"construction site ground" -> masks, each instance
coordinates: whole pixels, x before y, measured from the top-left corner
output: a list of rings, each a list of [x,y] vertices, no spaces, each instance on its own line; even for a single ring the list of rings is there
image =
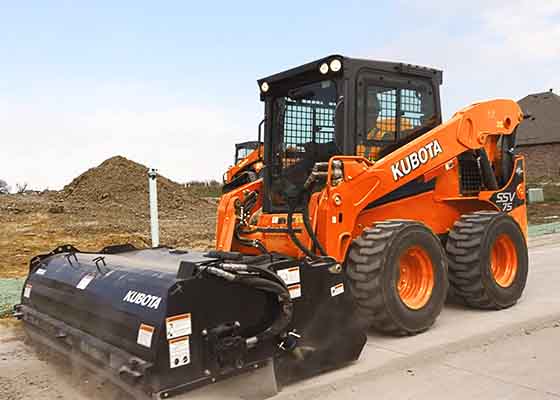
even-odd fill
[[[456,398],[517,398],[500,395],[510,390],[528,398],[560,397],[560,381],[548,378],[547,368],[558,363],[558,353],[547,349],[555,348],[560,336],[560,329],[554,329],[560,320],[560,270],[557,266],[560,258],[560,235],[551,234],[530,239],[530,275],[525,294],[517,306],[500,312],[482,312],[451,304],[447,305],[441,317],[430,331],[418,336],[394,339],[370,333],[368,343],[359,361],[347,367],[283,388],[277,398],[303,399],[351,397],[364,399],[375,392],[378,398],[442,398],[452,390]],[[129,243],[142,248],[150,245],[148,200],[146,167],[120,157],[114,157],[74,179],[63,190],[0,196],[0,316],[9,314],[12,304],[17,302],[30,257],[48,252],[60,244],[71,244],[82,250],[98,250],[107,245]],[[89,375],[84,377],[66,365],[46,364],[40,353],[33,351],[24,343],[21,328],[15,320],[0,318],[0,399],[13,400],[33,399],[52,400],[109,398],[104,383]],[[195,195],[191,189],[159,176],[158,190],[162,244],[181,248],[204,249],[212,247],[215,227],[216,199]],[[551,202],[531,205],[529,209],[530,223],[547,224],[545,229],[530,227],[530,232],[549,233],[559,230],[560,202],[553,197]],[[220,384],[189,394],[187,398],[240,398],[246,377]],[[487,396],[479,395],[477,387],[496,391]],[[473,382],[473,388],[453,389],[468,382]],[[516,365],[525,368],[515,370]]]
[[[341,369],[284,387],[275,398],[292,400],[336,398],[368,399],[373,397],[385,399],[445,399],[452,393],[455,399],[549,399],[560,398],[560,384],[557,366],[560,360],[557,344],[560,340],[560,270],[557,261],[560,257],[560,235],[554,234],[531,240],[530,247],[530,273],[526,291],[518,304],[510,309],[499,311],[482,311],[470,309],[460,305],[448,304],[434,327],[427,332],[418,336],[399,338],[384,337],[371,332],[366,347],[358,361]],[[5,318],[0,324],[0,398],[8,400],[72,400],[109,399],[115,395],[104,382],[93,376],[74,371],[68,364],[48,363],[41,359],[41,352],[34,351],[24,343],[21,328],[17,322]],[[242,399],[247,386],[247,377],[242,376],[184,395],[180,399]]]

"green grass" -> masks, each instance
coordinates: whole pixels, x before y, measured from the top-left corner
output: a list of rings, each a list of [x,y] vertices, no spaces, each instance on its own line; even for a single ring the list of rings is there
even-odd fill
[[[19,303],[24,279],[0,279],[0,318],[10,316],[13,310],[13,305]]]
[[[197,197],[220,197],[222,194],[222,184],[216,181],[203,182],[197,181],[187,182],[188,187],[188,191]]]

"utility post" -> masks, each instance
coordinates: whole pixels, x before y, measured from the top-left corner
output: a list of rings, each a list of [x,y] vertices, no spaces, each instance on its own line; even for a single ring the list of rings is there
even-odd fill
[[[151,231],[151,237],[152,247],[159,247],[159,228],[158,211],[157,188],[157,169],[150,168],[148,172],[149,188],[150,217]]]

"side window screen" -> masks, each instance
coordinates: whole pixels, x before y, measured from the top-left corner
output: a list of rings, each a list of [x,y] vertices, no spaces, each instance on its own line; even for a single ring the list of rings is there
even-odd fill
[[[367,125],[368,130],[367,135],[367,139],[371,141],[387,141],[391,142],[396,140],[396,126],[397,104],[397,90],[371,86],[367,90]]]
[[[273,180],[270,192],[273,206],[285,206],[288,191],[295,192],[302,188],[315,163],[328,161],[330,157],[340,153],[335,134],[335,114],[337,98],[337,89],[334,81],[326,80],[294,88],[285,94],[274,99],[273,110],[272,144],[274,161],[272,168]]]
[[[364,156],[374,161],[378,159],[383,149],[389,146],[394,146],[421,131],[422,128],[435,125],[435,115],[433,93],[429,85],[419,85],[414,88],[403,88],[369,85],[367,89],[367,94],[365,107],[366,131],[357,146],[357,155]]]
[[[292,100],[291,98],[285,98],[284,139],[284,150],[289,153],[293,153],[294,158],[285,158],[286,164],[293,164],[300,155],[295,155],[306,151],[305,144],[318,143],[327,143],[334,140],[334,109],[336,104],[332,102],[325,103],[322,101],[303,99],[299,101]]]
[[[401,119],[401,131],[405,132],[410,129],[419,127],[423,125],[425,118],[425,111],[422,107],[422,93],[416,90],[406,89],[400,89]],[[430,107],[430,108],[433,113],[433,107]]]

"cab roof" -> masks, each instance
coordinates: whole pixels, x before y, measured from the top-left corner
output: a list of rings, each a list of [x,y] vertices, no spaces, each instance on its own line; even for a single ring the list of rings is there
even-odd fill
[[[339,59],[342,63],[342,68],[341,73],[343,72],[352,74],[363,68],[366,68],[395,73],[409,75],[426,77],[434,79],[438,84],[442,85],[442,71],[434,68],[405,63],[354,58],[347,57],[337,54],[333,54],[328,56],[279,73],[262,78],[257,81],[260,88],[265,81],[270,85],[286,80],[296,78],[300,78],[297,80],[305,80],[305,77],[316,76],[320,66],[326,62],[328,63],[334,59]]]

